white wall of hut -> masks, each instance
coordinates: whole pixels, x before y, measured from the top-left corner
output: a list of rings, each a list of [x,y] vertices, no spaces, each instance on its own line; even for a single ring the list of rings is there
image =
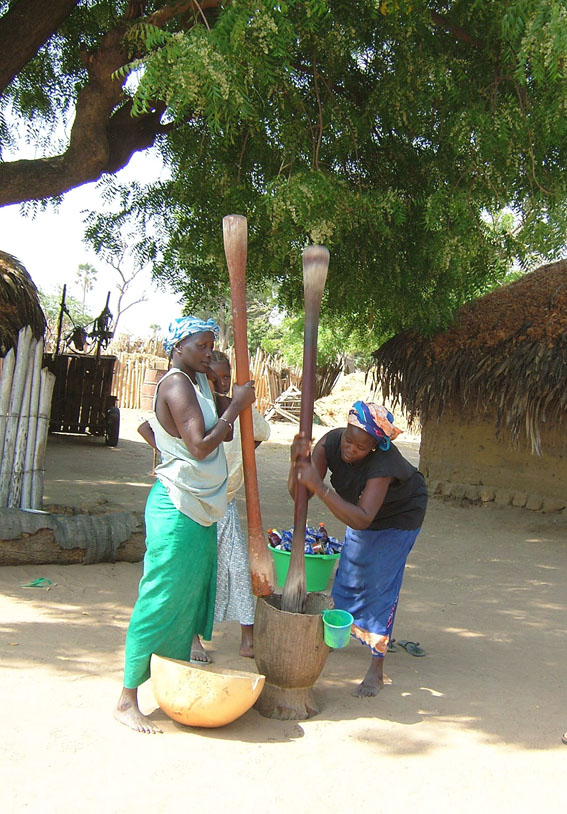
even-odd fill
[[[24,326],[19,332],[17,346],[8,351],[0,366],[0,508],[40,509],[43,495],[44,457],[47,440],[51,400],[56,376],[43,367],[43,338],[35,339],[30,326]]]

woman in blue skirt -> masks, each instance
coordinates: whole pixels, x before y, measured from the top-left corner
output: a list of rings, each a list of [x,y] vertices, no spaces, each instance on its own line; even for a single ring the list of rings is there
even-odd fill
[[[288,486],[291,496],[295,493],[296,480],[318,496],[332,513],[347,526],[338,569],[332,591],[335,607],[351,612],[355,620],[350,633],[370,649],[372,655],[368,672],[353,694],[364,697],[376,695],[383,686],[383,665],[393,627],[406,561],[423,523],[427,502],[427,489],[423,476],[391,443],[401,432],[394,424],[394,416],[383,406],[357,400],[349,411],[347,427],[331,430],[318,441],[309,458],[310,442],[300,434],[294,439],[291,454],[291,465]],[[331,474],[331,487],[323,482],[328,469]]]

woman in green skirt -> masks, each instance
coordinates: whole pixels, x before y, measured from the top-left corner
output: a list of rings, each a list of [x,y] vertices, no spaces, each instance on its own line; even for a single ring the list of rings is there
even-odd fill
[[[253,381],[233,388],[232,401],[219,402],[219,418],[207,378],[218,327],[215,322],[188,316],[172,322],[163,347],[172,355],[171,368],[158,384],[154,400],[154,413],[150,424],[162,461],[156,468],[157,480],[149,494],[146,506],[146,549],[143,574],[126,638],[124,683],[114,715],[120,722],[139,732],[154,733],[162,731],[148,718],[141,713],[138,704],[138,687],[149,678],[151,653],[189,661],[193,636],[200,633],[206,640],[211,638],[215,604],[217,541],[216,522],[224,516],[227,504],[227,465],[222,443],[232,437],[233,424],[239,414],[255,400]]]

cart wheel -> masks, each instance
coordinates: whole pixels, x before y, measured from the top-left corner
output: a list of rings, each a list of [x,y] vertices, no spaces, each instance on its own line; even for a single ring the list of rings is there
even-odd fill
[[[120,416],[120,410],[116,407],[110,407],[107,411],[106,415],[105,438],[106,445],[111,446],[117,446],[119,438]]]

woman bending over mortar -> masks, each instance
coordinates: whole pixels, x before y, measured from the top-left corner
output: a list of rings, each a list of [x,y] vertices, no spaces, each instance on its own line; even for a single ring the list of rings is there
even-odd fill
[[[349,611],[355,619],[350,633],[371,649],[371,661],[366,675],[352,695],[364,697],[375,696],[384,686],[383,666],[394,623],[406,561],[423,523],[427,502],[427,489],[423,476],[391,443],[401,432],[394,424],[394,416],[383,406],[357,400],[349,411],[346,428],[332,429],[318,441],[309,457],[311,442],[300,434],[293,440],[288,488],[294,497],[296,480],[319,498],[338,520],[346,524],[346,535],[332,592],[336,608]],[[323,483],[328,469],[332,488]]]

